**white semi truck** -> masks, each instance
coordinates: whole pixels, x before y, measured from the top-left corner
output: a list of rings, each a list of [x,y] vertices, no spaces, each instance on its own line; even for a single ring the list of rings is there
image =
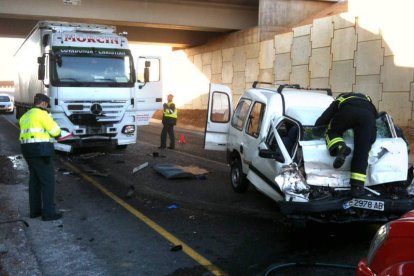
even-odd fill
[[[45,21],[38,23],[15,54],[18,76],[15,82],[15,94],[16,118],[20,118],[24,112],[33,106],[33,98],[36,93],[42,93],[51,97],[50,110],[52,116],[62,129],[70,132],[74,136],[54,144],[56,150],[70,151],[72,147],[82,147],[113,144],[118,148],[124,148],[129,144],[135,144],[137,135],[137,125],[146,125],[156,110],[161,108],[162,102],[162,85],[159,72],[160,60],[156,58],[139,57],[134,68],[134,59],[129,48],[127,38],[122,34],[116,34],[115,27],[103,25]],[[150,70],[157,72],[154,81],[150,81]],[[144,68],[138,68],[139,64]]]

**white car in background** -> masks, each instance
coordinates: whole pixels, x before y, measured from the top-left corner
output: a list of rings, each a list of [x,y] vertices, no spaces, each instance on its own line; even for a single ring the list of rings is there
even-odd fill
[[[387,221],[400,217],[403,213],[414,209],[414,193],[413,168],[408,163],[407,143],[398,132],[398,127],[394,125],[390,116],[382,111],[377,120],[377,138],[370,152],[365,188],[368,194],[360,198],[352,198],[349,194],[350,169],[352,156],[348,157],[344,165],[339,170],[332,167],[334,157],[330,156],[326,147],[324,136],[325,129],[314,127],[316,120],[334,99],[330,89],[305,89],[295,85],[277,85],[270,83],[255,82],[252,88],[245,90],[233,112],[232,93],[228,86],[211,84],[205,140],[205,149],[227,151],[227,160],[230,166],[230,182],[235,192],[245,192],[249,184],[279,204],[281,214],[295,220],[311,220],[321,222],[380,222]],[[350,130],[345,133],[344,138],[349,146],[353,148],[353,134]]]
[[[3,113],[8,113],[12,114],[14,111],[14,103],[12,97],[6,94],[0,94],[0,112]]]

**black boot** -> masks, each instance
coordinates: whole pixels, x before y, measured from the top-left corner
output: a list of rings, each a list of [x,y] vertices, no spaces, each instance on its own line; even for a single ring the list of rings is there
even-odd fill
[[[51,221],[61,219],[63,215],[62,212],[55,212],[54,214],[42,216],[42,220],[45,221]]]
[[[335,159],[333,163],[333,167],[336,169],[341,168],[344,163],[347,156],[350,155],[352,149],[345,145],[342,145],[338,147],[338,152]]]

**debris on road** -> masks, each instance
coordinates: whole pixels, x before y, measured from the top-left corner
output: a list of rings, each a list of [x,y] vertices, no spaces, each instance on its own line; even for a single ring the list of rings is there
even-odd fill
[[[164,155],[160,155],[158,152],[155,152],[147,154],[147,156],[156,157],[160,157],[164,158],[167,156]]]
[[[144,168],[148,166],[148,162],[146,162],[134,168],[133,169],[132,173],[135,173]]]
[[[57,171],[64,175],[69,175],[72,173],[64,168],[58,168]]]
[[[153,166],[154,170],[156,171],[168,179],[190,178],[203,179],[205,179],[208,172],[208,171],[204,169],[197,166],[185,166],[185,167],[172,164],[157,164]]]
[[[86,172],[94,176],[105,177],[109,176],[109,174],[107,173],[102,173],[95,170],[89,169],[91,170],[86,170]]]
[[[83,154],[78,157],[81,159],[89,159],[94,158],[105,155],[107,153],[99,152],[94,152],[96,153],[91,153]]]
[[[168,206],[167,208],[170,209],[177,209],[178,207],[178,206],[173,204],[173,205]]]
[[[171,247],[170,251],[172,251],[173,252],[182,250],[182,245],[175,245]]]
[[[131,185],[128,190],[125,196],[127,198],[132,198],[132,197],[135,193],[136,191],[134,186],[132,185]]]

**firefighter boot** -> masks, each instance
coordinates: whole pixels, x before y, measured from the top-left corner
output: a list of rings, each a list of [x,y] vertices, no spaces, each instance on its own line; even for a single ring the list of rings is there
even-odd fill
[[[347,156],[350,155],[352,149],[345,145],[340,145],[338,148],[338,152],[335,159],[333,163],[333,167],[336,169],[341,168],[344,163]]]
[[[350,196],[355,198],[356,197],[360,197],[364,195],[365,193],[364,184],[362,183],[351,183]]]

